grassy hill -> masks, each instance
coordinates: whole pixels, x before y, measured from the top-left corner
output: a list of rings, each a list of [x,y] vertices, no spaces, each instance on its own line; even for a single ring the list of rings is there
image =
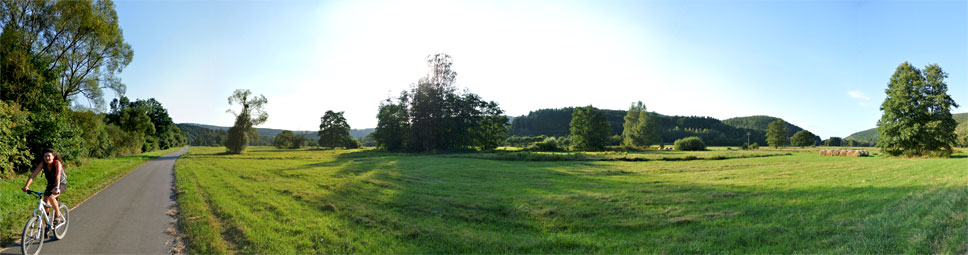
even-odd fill
[[[872,144],[876,143],[877,139],[879,138],[879,134],[876,128],[877,127],[854,133],[844,139],[846,140],[851,139],[862,142]],[[953,114],[952,116],[958,124],[968,121],[968,112],[964,113]]]

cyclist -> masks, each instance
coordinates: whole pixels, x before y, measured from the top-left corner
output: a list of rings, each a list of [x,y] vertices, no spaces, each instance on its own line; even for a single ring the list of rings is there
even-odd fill
[[[65,191],[66,187],[66,176],[61,158],[53,149],[46,149],[43,153],[43,158],[42,163],[38,164],[25,185],[22,190],[26,192],[35,177],[36,177],[42,170],[47,181],[47,185],[44,192],[45,202],[52,206],[52,208],[59,208],[57,197]],[[62,219],[58,210],[55,209],[55,214],[54,225],[58,224]]]

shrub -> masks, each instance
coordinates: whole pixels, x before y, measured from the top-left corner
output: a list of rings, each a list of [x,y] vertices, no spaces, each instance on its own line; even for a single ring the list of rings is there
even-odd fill
[[[19,105],[14,104],[10,104],[0,101],[0,179],[12,176],[16,169],[26,169],[30,164],[30,151],[27,145],[26,136],[29,131],[30,125],[28,118],[29,113],[20,109]]]
[[[347,143],[345,146],[346,149],[354,149],[359,148],[363,146],[362,142],[361,142],[357,139],[351,137],[348,141],[347,139]]]
[[[116,125],[112,124],[105,125],[105,131],[110,139],[110,144],[115,145],[106,152],[110,155],[131,155],[141,153],[145,139],[144,140],[144,135],[136,132],[131,132],[125,131]]]
[[[293,143],[296,138],[292,131],[285,130],[275,136],[273,140],[273,146],[279,149],[287,149],[293,146]]]
[[[555,137],[548,137],[543,141],[537,142],[526,148],[525,150],[532,151],[561,151],[561,146],[559,146],[558,141]]]
[[[679,139],[674,142],[674,146],[675,150],[686,151],[700,151],[705,150],[706,146],[699,137],[692,136],[694,137],[688,137],[681,139]]]

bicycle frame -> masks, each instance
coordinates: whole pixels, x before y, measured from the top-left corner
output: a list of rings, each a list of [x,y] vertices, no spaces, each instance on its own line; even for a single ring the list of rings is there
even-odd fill
[[[27,193],[39,196],[38,204],[37,205],[37,209],[33,210],[33,215],[38,217],[42,219],[48,229],[54,229],[61,226],[53,226],[52,218],[54,213],[57,209],[51,209],[50,216],[45,212],[45,208],[52,208],[52,206],[44,201],[44,197],[42,192],[39,192],[28,190]],[[62,221],[60,224],[64,224]]]

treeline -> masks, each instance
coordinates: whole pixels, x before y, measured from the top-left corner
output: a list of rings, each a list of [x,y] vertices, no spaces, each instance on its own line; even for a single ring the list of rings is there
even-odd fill
[[[185,138],[170,118],[161,103],[153,99],[130,101],[122,96],[112,102],[110,111],[84,109],[78,106],[84,101],[94,109],[105,109],[103,95],[107,90],[123,96],[126,87],[117,76],[131,61],[134,53],[124,39],[112,1],[0,1],[0,128],[0,179],[27,171],[38,161],[40,152],[45,149],[54,149],[69,163],[83,157],[109,157],[180,146],[185,143]]]
[[[227,131],[230,127],[225,127],[208,125],[191,123],[181,123],[177,125],[185,135],[188,145],[197,146],[213,146],[217,147],[222,146],[227,135]],[[249,146],[274,146],[275,139],[279,134],[287,131],[291,132],[293,136],[305,136],[306,138],[302,146],[317,146],[318,136],[317,132],[309,131],[292,131],[279,129],[263,128],[257,128],[258,139],[254,141],[249,141]],[[372,136],[368,136],[373,132],[373,128],[365,129],[351,129],[349,132],[350,136],[357,139],[366,146],[375,146],[375,141],[372,140]]]
[[[689,116],[669,116],[653,113],[661,124],[662,143],[669,144],[676,140],[694,136],[702,139],[706,144],[716,146],[741,146],[747,143],[747,137],[750,143],[767,144],[766,137],[766,132],[768,124],[780,118],[765,116],[757,116],[734,118],[728,119],[732,125],[711,117]],[[548,137],[565,137],[570,135],[569,124],[575,108],[571,107],[552,109],[542,109],[531,112],[527,115],[515,117],[511,124],[510,133],[511,137],[532,137],[542,135]],[[623,131],[624,117],[628,112],[624,110],[598,110],[604,114],[609,123],[611,136],[621,135]],[[787,137],[791,137],[797,132],[803,129],[795,125],[788,124],[787,131]],[[819,144],[822,140],[818,137],[814,137],[815,141]],[[518,142],[509,140],[509,144]]]

